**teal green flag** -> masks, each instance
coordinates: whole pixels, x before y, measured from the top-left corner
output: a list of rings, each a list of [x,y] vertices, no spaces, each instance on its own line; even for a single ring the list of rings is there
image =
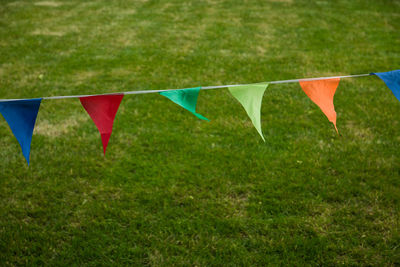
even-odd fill
[[[261,110],[262,98],[265,91],[268,86],[268,83],[264,83],[262,84],[257,84],[238,86],[228,88],[230,92],[242,105],[246,111],[254,126],[265,142],[262,132],[261,125]]]
[[[191,88],[180,90],[172,90],[161,92],[159,93],[162,95],[166,97],[177,104],[193,113],[195,116],[201,119],[209,121],[209,120],[200,114],[196,113],[196,108],[197,100],[201,87],[197,87],[195,88]]]

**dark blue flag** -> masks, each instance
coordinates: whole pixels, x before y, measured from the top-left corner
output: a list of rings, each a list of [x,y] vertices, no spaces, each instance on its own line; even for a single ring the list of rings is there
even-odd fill
[[[24,156],[29,166],[29,159],[32,136],[34,127],[42,98],[38,99],[17,100],[0,102],[0,113],[2,114],[20,145]]]
[[[400,101],[400,70],[395,70],[393,71],[377,73],[373,73],[383,80],[387,86],[392,91],[396,98]]]

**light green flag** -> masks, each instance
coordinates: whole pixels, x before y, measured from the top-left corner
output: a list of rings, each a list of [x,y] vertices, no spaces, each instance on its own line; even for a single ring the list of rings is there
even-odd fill
[[[242,105],[246,111],[254,126],[264,141],[265,141],[262,133],[261,124],[261,107],[263,95],[265,91],[269,84],[267,82],[262,84],[257,84],[238,86],[228,88],[230,92]]]
[[[171,90],[158,93],[166,97],[177,104],[193,113],[195,116],[201,119],[209,121],[209,120],[200,114],[199,115],[196,111],[197,100],[201,87],[197,87],[195,88],[191,88],[180,90]]]

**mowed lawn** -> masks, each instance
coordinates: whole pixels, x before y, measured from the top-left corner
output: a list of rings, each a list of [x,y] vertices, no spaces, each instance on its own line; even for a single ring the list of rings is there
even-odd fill
[[[394,266],[400,263],[400,103],[377,76],[341,80],[335,96],[339,136],[333,126],[296,83],[269,86],[264,94],[262,110],[263,142],[241,106],[226,89],[200,91],[197,110],[211,121],[202,121],[159,94],[125,95],[117,114],[106,157],[103,157],[100,136],[97,129],[77,99],[42,101],[33,138],[30,167],[26,164],[18,144],[4,119],[0,119],[0,265],[103,266],[129,265],[138,266],[263,266],[268,265],[309,266]],[[299,78],[381,72],[400,68],[400,2],[395,0],[341,0],[179,1],[69,1],[2,1],[0,5],[0,98],[29,98],[45,96],[100,93],[246,83]]]

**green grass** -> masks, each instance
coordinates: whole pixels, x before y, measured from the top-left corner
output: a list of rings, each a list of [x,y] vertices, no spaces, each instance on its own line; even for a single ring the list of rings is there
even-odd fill
[[[200,91],[197,111],[212,121],[202,121],[158,94],[125,96],[117,115],[106,158],[103,157],[99,133],[77,99],[42,101],[32,144],[31,167],[27,166],[17,143],[4,119],[0,118],[0,260],[3,265],[70,265],[229,266],[302,265],[391,266],[400,265],[400,126],[399,122],[400,104],[377,76],[341,80],[335,99],[340,136],[315,104],[308,99],[298,84],[271,85],[263,96],[262,121],[266,143],[262,142],[239,103],[225,90]],[[3,1],[0,6],[0,98],[16,98],[174,88],[256,82],[285,79],[387,71],[400,68],[400,2],[395,0],[309,1],[304,0],[248,1],[105,1]]]

